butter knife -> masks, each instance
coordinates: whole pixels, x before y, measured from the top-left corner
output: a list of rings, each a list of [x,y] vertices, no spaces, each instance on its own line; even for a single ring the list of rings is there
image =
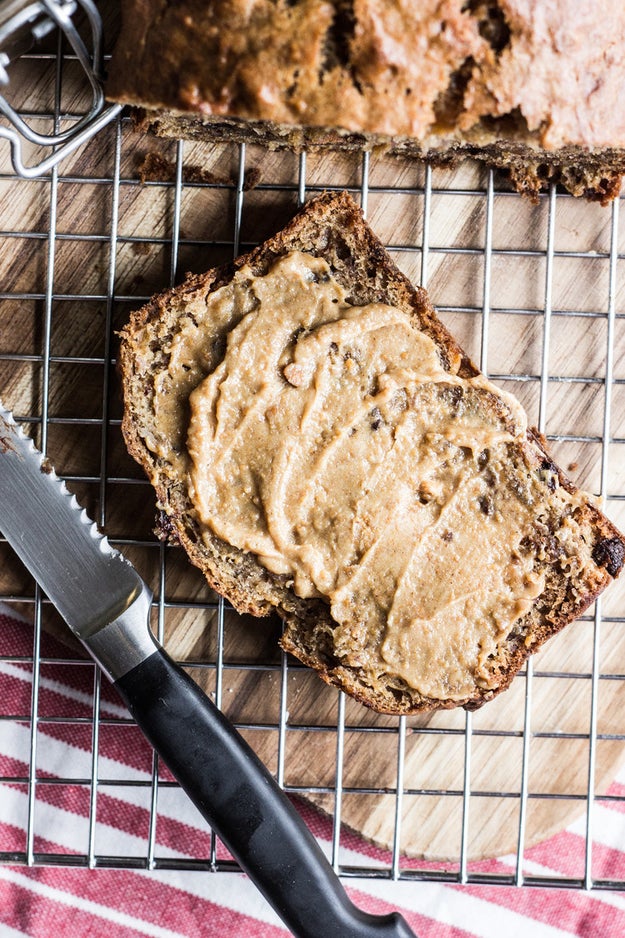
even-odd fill
[[[166,653],[150,632],[149,621],[152,594],[129,561],[111,546],[8,411],[0,403],[0,531],[61,614],[72,631],[115,686],[137,724],[209,824],[297,938],[416,938],[399,912],[377,917],[361,910],[352,903],[316,840],[280,787],[239,733],[184,671]]]

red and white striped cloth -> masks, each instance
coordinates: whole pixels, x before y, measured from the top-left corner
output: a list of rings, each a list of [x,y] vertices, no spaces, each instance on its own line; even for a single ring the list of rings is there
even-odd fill
[[[253,885],[243,875],[190,871],[138,871],[0,864],[0,937],[111,938],[169,938],[226,935],[230,938],[278,938],[289,934]],[[625,895],[617,892],[393,882],[384,879],[348,880],[346,889],[361,908],[377,913],[399,909],[420,938],[565,938],[569,936],[616,938],[625,935]],[[43,664],[40,669],[36,763],[38,776],[50,779],[76,779],[76,783],[38,783],[32,817],[35,852],[86,856],[89,842],[90,788],[92,761],[93,668],[90,664],[68,666]],[[108,682],[102,681],[98,750],[95,852],[100,855],[145,857],[149,837],[150,787],[133,784],[151,778],[153,754],[136,728],[106,721],[126,714]],[[6,659],[32,656],[32,630],[5,607],[0,607],[0,704],[0,778],[0,836],[0,851],[25,851],[29,810],[28,786],[14,779],[28,777],[29,767],[32,666]],[[154,851],[161,857],[209,857],[210,837],[206,825],[183,794],[174,787],[160,789]],[[625,808],[619,801],[597,804],[593,817],[593,875],[621,880],[625,877]],[[584,824],[582,820],[552,839],[526,851],[525,872],[581,877],[585,858]],[[347,834],[341,858],[344,863],[389,865],[389,855]],[[302,806],[303,816],[323,846],[330,848],[331,822]],[[516,860],[506,857],[470,865],[472,870],[510,873]],[[42,636],[42,657],[65,657],[67,652],[48,636]],[[625,794],[625,772],[612,784],[612,794]]]

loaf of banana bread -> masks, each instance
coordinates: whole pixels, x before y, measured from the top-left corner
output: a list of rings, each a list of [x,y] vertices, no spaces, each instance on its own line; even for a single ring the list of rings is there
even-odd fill
[[[625,117],[619,97],[625,82],[625,6],[618,0],[608,0],[600,5],[587,0],[427,0],[214,0],[211,4],[192,0],[165,4],[151,0],[129,0],[123,6],[123,25],[109,70],[108,98],[141,108],[143,125],[162,135],[259,142],[273,146],[378,149],[442,162],[470,156],[506,170],[518,190],[533,194],[554,180],[574,194],[606,201],[618,194],[625,165]]]

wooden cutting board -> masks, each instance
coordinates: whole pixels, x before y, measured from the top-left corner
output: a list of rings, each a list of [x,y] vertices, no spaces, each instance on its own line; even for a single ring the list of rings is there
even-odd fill
[[[11,180],[4,152],[0,188],[2,297],[0,308],[0,396],[21,416],[40,416],[44,393],[49,406],[47,453],[114,541],[120,544],[162,601],[153,619],[171,653],[190,665],[193,676],[221,705],[284,785],[329,814],[376,844],[409,855],[454,863],[460,856],[464,820],[467,856],[474,858],[512,853],[518,848],[520,809],[526,810],[524,845],[537,842],[585,814],[589,772],[594,628],[592,612],[551,641],[534,659],[526,723],[526,677],[518,676],[511,689],[471,717],[458,710],[400,721],[374,714],[330,688],[278,652],[279,622],[251,620],[222,607],[178,549],[159,546],[152,534],[154,497],[124,449],[119,430],[120,405],[114,365],[116,330],[143,298],[171,283],[173,218],[181,212],[175,279],[186,270],[202,270],[232,256],[240,153],[232,146],[185,145],[184,161],[194,178],[177,193],[171,183],[176,144],[137,137],[125,126],[118,140],[113,127],[63,164],[58,182]],[[326,154],[306,159],[306,189],[345,185],[365,194],[368,217],[402,269],[416,281],[424,274],[434,303],[467,350],[498,382],[519,395],[533,420],[558,437],[553,452],[581,486],[600,491],[611,210],[558,198],[551,291],[547,298],[549,200],[534,205],[508,192],[498,180],[490,224],[484,173],[472,165],[434,173],[426,196],[424,167],[374,156],[368,166],[359,158]],[[598,664],[602,675],[595,692],[595,791],[605,793],[623,760],[625,729],[623,587],[617,583],[603,601]],[[248,148],[240,243],[257,242],[280,227],[295,209],[301,166],[297,156]],[[0,598],[32,594],[32,585],[7,547],[1,548]],[[625,496],[625,464],[620,443],[609,446],[608,492]],[[624,437],[625,400],[621,383],[613,385],[611,436]],[[624,333],[620,319],[615,326],[615,377],[622,382]],[[147,152],[159,157],[150,182],[139,181]],[[540,413],[540,374],[552,376]],[[623,502],[609,501],[610,515],[619,523]],[[490,274],[487,317],[483,315],[485,272]],[[403,760],[401,801],[396,797],[399,755]],[[120,183],[113,181],[119,141]],[[616,304],[622,309],[623,287],[617,280]],[[494,250],[487,263],[483,247],[490,238]],[[52,259],[52,298],[45,294]],[[49,210],[56,185],[56,218]]]

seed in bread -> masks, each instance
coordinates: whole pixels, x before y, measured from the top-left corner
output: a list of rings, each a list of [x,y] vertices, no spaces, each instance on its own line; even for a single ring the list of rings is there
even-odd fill
[[[333,683],[376,710],[397,714],[453,706],[477,707],[506,687],[531,652],[583,611],[621,569],[625,542],[613,526],[556,466],[516,400],[495,387],[469,360],[438,320],[423,289],[413,287],[396,268],[348,195],[326,194],[311,200],[284,230],[229,267],[193,277],[136,312],[122,334],[120,360],[125,402],[123,430],[129,449],[150,476],[169,527],[210,582],[240,610],[262,616],[276,611],[286,620],[282,645]]]

